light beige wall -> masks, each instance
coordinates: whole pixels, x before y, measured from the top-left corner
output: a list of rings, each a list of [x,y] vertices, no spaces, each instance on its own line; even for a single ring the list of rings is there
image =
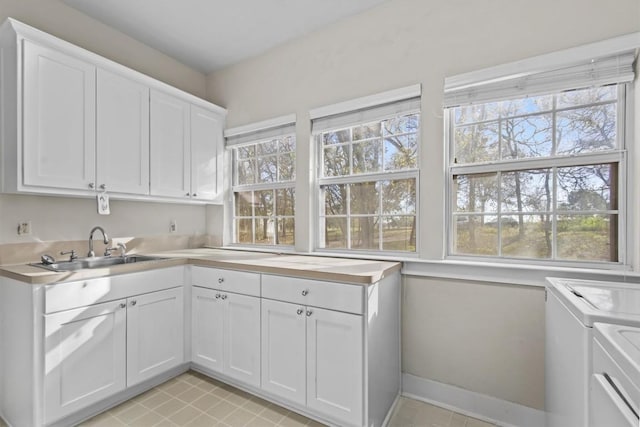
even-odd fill
[[[517,60],[640,30],[640,2],[636,0],[616,0],[612,2],[597,0],[439,0],[391,0],[371,10],[208,76],[207,97],[229,109],[228,126],[235,126],[297,112],[298,164],[296,247],[302,251],[308,247],[312,216],[308,193],[298,191],[306,187],[314,168],[309,162],[309,109],[324,105],[417,83],[423,86],[420,195],[421,257],[440,260],[443,251],[444,197],[444,152],[441,102],[444,77]],[[404,307],[404,370],[410,373],[540,409],[543,405],[543,293],[541,289],[431,280],[412,278],[406,282],[407,297]]]
[[[544,288],[509,286],[442,279],[433,279],[405,276],[403,286],[403,372],[485,394],[538,409],[544,409]]]
[[[100,216],[96,214],[95,200],[30,196],[16,196],[0,195],[0,243],[21,242],[33,240],[70,240],[86,238],[92,225],[102,224],[113,236],[129,236],[158,235],[167,233],[170,219],[178,220],[178,234],[202,233],[206,231],[204,207],[166,204],[112,201],[112,216]],[[204,75],[153,49],[67,6],[59,0],[0,0],[0,23],[7,17],[11,17],[160,80],[200,97],[205,97],[206,80]],[[33,235],[21,237],[16,235],[17,222],[31,219],[33,226]]]

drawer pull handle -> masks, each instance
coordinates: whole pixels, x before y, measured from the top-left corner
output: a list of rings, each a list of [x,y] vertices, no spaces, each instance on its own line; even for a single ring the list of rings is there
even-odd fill
[[[307,310],[306,312],[306,316],[308,317],[312,315],[313,311],[311,310]]]
[[[131,306],[134,306],[138,303],[136,302],[138,301],[134,300],[132,301],[131,302]]]
[[[300,315],[302,314],[304,310],[300,308],[298,309],[297,310],[297,314]]]
[[[221,278],[218,278],[218,283],[222,283],[224,282],[224,278],[223,277],[219,277]]]
[[[227,295],[226,294],[222,294],[224,295],[221,295],[222,300],[226,300],[227,299]]]
[[[302,296],[307,296],[309,292],[309,291],[305,289],[305,290],[302,291]]]
[[[216,300],[217,299],[221,298],[221,296],[218,292],[215,296]]]
[[[119,307],[120,305],[120,309],[121,307],[122,309],[126,308],[126,304],[124,303],[120,303]]]

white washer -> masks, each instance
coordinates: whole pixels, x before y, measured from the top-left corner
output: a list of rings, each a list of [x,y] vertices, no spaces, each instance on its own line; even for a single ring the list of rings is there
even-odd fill
[[[596,323],[593,329],[593,373],[591,379],[589,413],[590,427],[640,427],[640,328],[626,326]]]
[[[589,427],[589,385],[592,372],[592,352],[593,324],[597,322],[640,327],[640,284],[593,281],[571,279],[547,278],[546,295],[545,380],[545,405],[548,427]]]

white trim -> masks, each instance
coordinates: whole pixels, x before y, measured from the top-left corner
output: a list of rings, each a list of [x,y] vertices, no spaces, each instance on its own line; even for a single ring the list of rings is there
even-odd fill
[[[266,129],[285,126],[296,123],[296,113],[286,115],[258,122],[248,124],[231,128],[225,129],[224,136],[226,138],[238,135],[257,132]]]
[[[518,61],[460,74],[445,78],[445,89],[472,86],[482,82],[501,79],[505,77],[523,74],[523,70],[528,74],[566,66],[568,64],[588,61],[594,58],[618,54],[640,48],[640,31],[601,41],[559,51],[528,58]]]
[[[492,262],[471,261],[463,260],[444,260],[434,261],[405,259],[402,270],[403,275],[412,276],[463,280],[477,282],[483,282],[544,287],[546,282],[545,277],[550,276],[560,276],[572,278],[592,280],[640,282],[640,273],[626,270],[616,265],[617,269],[604,269],[541,265],[534,265],[518,263],[510,263],[504,259],[497,259]]]
[[[372,107],[403,100],[419,97],[421,96],[421,84],[416,84],[410,86],[383,92],[346,101],[319,107],[310,110],[309,113],[311,121],[315,119]]]
[[[545,411],[536,409],[483,394],[467,390],[450,385],[419,377],[403,372],[402,381],[402,395],[408,397],[434,404],[461,414],[506,427],[539,427],[545,425]]]

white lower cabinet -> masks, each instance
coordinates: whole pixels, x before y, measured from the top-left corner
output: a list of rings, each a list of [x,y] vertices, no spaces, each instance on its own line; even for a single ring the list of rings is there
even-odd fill
[[[358,425],[362,424],[364,386],[363,379],[363,321],[361,315],[352,314],[278,301],[262,299],[262,388],[269,392],[344,422],[350,425]]]
[[[59,419],[125,389],[126,385],[126,299],[55,313],[45,317],[45,419],[49,422]]]
[[[260,383],[260,298],[219,290],[194,287],[192,297],[192,356],[193,362],[211,370],[215,371],[247,384],[259,387]]]
[[[44,386],[45,410],[44,417],[47,424],[65,417],[145,380],[149,379],[183,363],[184,357],[183,287],[169,289],[84,307],[77,308],[45,315],[45,369]]]

